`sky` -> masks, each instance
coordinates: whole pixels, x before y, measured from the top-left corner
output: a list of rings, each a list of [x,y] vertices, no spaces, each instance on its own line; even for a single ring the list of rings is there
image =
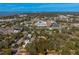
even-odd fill
[[[10,12],[8,11],[13,12],[19,11],[24,12],[57,12],[66,11],[66,12],[70,11],[75,12],[79,12],[79,3],[0,3],[0,12],[6,12],[6,11]]]

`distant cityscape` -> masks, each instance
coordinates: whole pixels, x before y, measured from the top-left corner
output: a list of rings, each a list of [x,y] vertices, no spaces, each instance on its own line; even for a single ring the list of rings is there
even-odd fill
[[[16,14],[10,15],[0,16],[0,55],[78,55],[79,53],[79,13],[77,12],[51,12],[53,13],[49,12],[41,12],[39,13],[26,13]]]

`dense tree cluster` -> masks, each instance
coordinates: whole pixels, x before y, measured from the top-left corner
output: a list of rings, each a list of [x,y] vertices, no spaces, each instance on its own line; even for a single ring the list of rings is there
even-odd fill
[[[31,54],[41,54],[39,53],[44,54],[60,54],[64,55],[75,54],[79,54],[79,38],[73,38],[69,36],[69,33],[59,33],[57,30],[55,33],[55,30],[50,30],[52,31],[48,30],[43,30],[45,29],[38,30],[36,29],[34,33],[34,36],[36,36],[34,41],[28,44],[27,44],[26,48],[29,52]],[[52,52],[53,49],[54,52]],[[50,33],[51,33],[51,34],[50,35]],[[75,34],[75,33],[74,32],[74,34]],[[78,37],[79,37],[79,36],[78,35]]]

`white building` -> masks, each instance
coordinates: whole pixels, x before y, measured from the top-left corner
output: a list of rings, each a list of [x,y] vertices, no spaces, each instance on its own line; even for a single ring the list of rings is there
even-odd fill
[[[31,38],[33,36],[30,34],[28,34],[28,37]]]
[[[14,33],[16,33],[20,32],[20,30],[14,30]]]
[[[40,27],[44,26],[47,26],[47,23],[44,21],[40,20],[34,24],[37,26]]]
[[[63,15],[59,15],[59,18],[63,19],[64,18],[68,18],[68,16]]]
[[[19,17],[26,17],[28,15],[26,14],[23,14],[19,15]]]
[[[71,24],[71,25],[75,27],[79,27],[79,23],[75,23]]]

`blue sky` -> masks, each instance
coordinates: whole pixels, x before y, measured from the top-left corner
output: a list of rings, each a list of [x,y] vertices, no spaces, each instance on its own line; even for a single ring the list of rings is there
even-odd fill
[[[13,12],[19,11],[28,12],[55,12],[53,11],[58,12],[64,11],[68,12],[66,11],[78,12],[79,10],[79,3],[0,3],[0,12],[10,11]]]

